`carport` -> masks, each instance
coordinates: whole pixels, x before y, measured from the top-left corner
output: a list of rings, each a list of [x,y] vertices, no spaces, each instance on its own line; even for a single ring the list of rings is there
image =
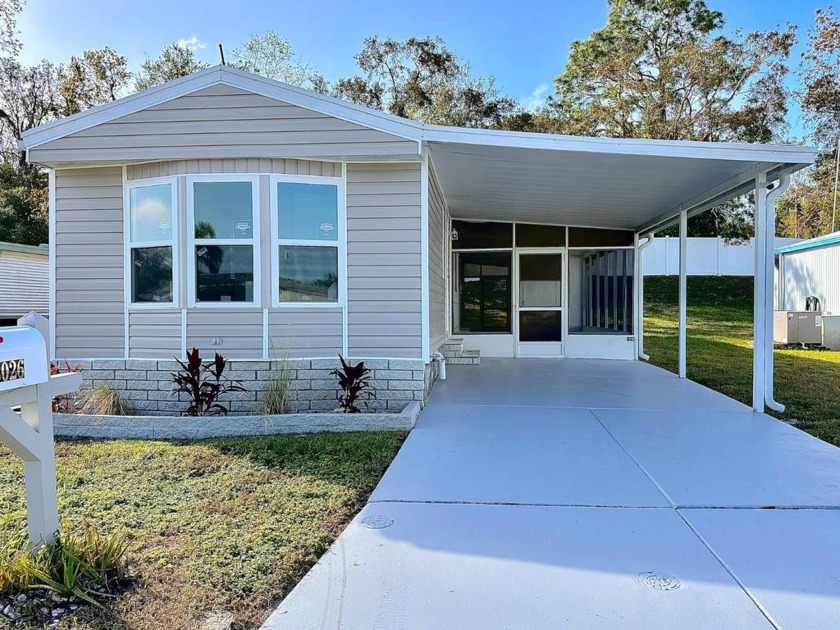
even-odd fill
[[[364,509],[267,622],[268,629],[469,628],[821,628],[832,627],[840,616],[840,584],[835,576],[840,556],[835,540],[840,523],[840,450],[711,390],[643,362],[486,359],[478,366],[452,366],[448,379],[436,387],[417,425]]]
[[[643,290],[640,257],[657,232],[677,224],[680,236],[679,377],[686,376],[686,239],[688,218],[750,192],[755,196],[755,354],[753,372],[753,410],[782,409],[773,399],[772,326],[775,200],[787,188],[791,174],[813,163],[815,150],[800,146],[593,138],[426,126],[422,129],[427,161],[451,219],[448,256],[453,266],[448,276],[447,335],[464,339],[464,347],[489,356],[645,359],[643,340]]]

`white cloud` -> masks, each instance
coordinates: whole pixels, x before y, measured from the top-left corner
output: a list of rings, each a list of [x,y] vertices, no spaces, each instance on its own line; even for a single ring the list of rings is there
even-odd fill
[[[191,37],[181,39],[176,42],[177,46],[195,51],[200,50],[206,48],[206,44],[200,41],[196,35],[192,35]]]
[[[546,96],[549,90],[549,84],[543,82],[536,87],[529,96],[521,99],[520,100],[521,105],[528,111],[535,111],[544,105]]]

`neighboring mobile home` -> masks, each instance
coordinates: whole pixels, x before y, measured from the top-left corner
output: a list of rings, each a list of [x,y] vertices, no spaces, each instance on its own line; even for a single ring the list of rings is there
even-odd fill
[[[778,310],[797,311],[806,310],[806,298],[815,297],[819,300],[818,310],[840,315],[840,232],[835,232],[830,234],[776,248],[779,260]]]
[[[45,247],[39,247],[12,243],[0,242],[0,326],[14,325],[19,318],[30,312],[36,312],[45,316],[49,316],[49,250]]]
[[[31,162],[50,168],[53,355],[88,362],[92,374],[129,388],[154,387],[131,394],[143,408],[156,413],[173,408],[166,387],[168,360],[194,346],[243,361],[237,368],[259,381],[272,357],[298,358],[296,407],[318,409],[333,407],[334,385],[326,373],[338,354],[370,361],[380,388],[379,406],[401,407],[409,400],[424,400],[438,369],[433,356],[449,339],[482,356],[636,359],[639,353],[639,243],[646,235],[750,190],[759,190],[758,234],[765,234],[768,185],[813,162],[814,151],[802,147],[568,137],[424,125],[232,69],[221,65],[28,132],[21,143]],[[768,241],[772,270],[772,240],[761,239],[759,269],[764,277]],[[756,367],[757,378],[763,383],[767,372]]]

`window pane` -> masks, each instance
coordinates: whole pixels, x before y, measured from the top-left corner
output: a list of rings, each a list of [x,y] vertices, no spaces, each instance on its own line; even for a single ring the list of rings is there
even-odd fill
[[[279,296],[281,302],[338,302],[338,266],[337,247],[279,246]]]
[[[562,306],[562,258],[560,254],[522,254],[519,258],[519,305],[523,307]]]
[[[196,281],[196,299],[200,302],[254,302],[254,292],[253,247],[240,245],[196,245],[195,250],[197,276]]]
[[[130,237],[132,242],[167,241],[172,239],[172,184],[159,185],[131,188],[129,194],[130,218]]]
[[[277,191],[279,218],[279,238],[284,239],[337,241],[338,237],[338,204],[337,187],[332,185],[317,185],[280,182],[277,186]]]
[[[511,253],[491,253],[459,253],[459,303],[457,329],[459,333],[510,332],[510,320],[511,298],[510,292],[511,262]]]
[[[454,220],[453,226],[457,239],[452,241],[453,249],[490,249],[513,248],[513,227],[511,223],[479,222],[471,222]]]
[[[221,239],[242,238],[249,239],[253,237],[253,206],[251,182],[194,182],[194,215],[196,239]]]
[[[557,342],[561,341],[562,322],[562,311],[521,311],[519,314],[519,340],[522,342]]]
[[[565,245],[565,227],[561,226],[534,225],[528,224],[516,224],[516,243],[518,247],[544,247],[561,246]]]
[[[172,288],[173,284],[172,259],[172,247],[166,247],[138,248],[131,250],[132,288],[131,301],[135,303],[152,302],[173,302]]]
[[[634,239],[634,231],[620,230],[587,228],[569,227],[569,246],[574,247],[599,247],[628,246],[633,245]]]

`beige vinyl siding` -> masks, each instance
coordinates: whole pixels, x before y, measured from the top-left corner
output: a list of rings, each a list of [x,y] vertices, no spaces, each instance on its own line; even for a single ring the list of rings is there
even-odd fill
[[[428,245],[429,249],[429,287],[430,351],[435,352],[446,340],[446,298],[445,267],[445,230],[447,211],[445,200],[432,166],[430,164],[428,193],[429,205]]]
[[[357,157],[418,154],[418,143],[226,85],[216,85],[144,110],[69,135],[30,149],[29,160],[43,163],[112,161],[171,160],[194,158],[212,158]]]
[[[263,355],[263,311],[259,309],[248,310],[236,308],[202,309],[187,310],[187,350],[196,347],[200,349],[202,356],[211,357],[217,352],[226,358],[249,359],[260,359]],[[212,343],[213,339],[218,339],[222,342],[218,346]]]
[[[55,327],[56,337],[54,354],[58,358],[122,358],[125,353],[125,331],[123,269],[123,212],[122,171],[120,167],[57,170],[55,174]]]
[[[43,254],[19,252],[0,249],[0,318],[17,319],[32,311],[47,316],[49,309],[49,262],[48,253],[45,249]]]
[[[153,358],[166,359],[182,355],[181,342],[181,310],[141,310],[129,312],[129,358],[149,359]]]
[[[127,179],[132,180],[192,174],[233,173],[256,173],[289,174],[341,177],[341,163],[290,159],[248,158],[218,159],[184,160],[147,163],[127,166]]]
[[[306,309],[273,310],[269,312],[269,358],[276,359],[286,356],[291,358],[335,357],[342,350],[343,340],[343,313],[341,309]]]
[[[422,358],[421,221],[420,163],[347,165],[348,296],[348,321],[349,355],[355,357]]]

